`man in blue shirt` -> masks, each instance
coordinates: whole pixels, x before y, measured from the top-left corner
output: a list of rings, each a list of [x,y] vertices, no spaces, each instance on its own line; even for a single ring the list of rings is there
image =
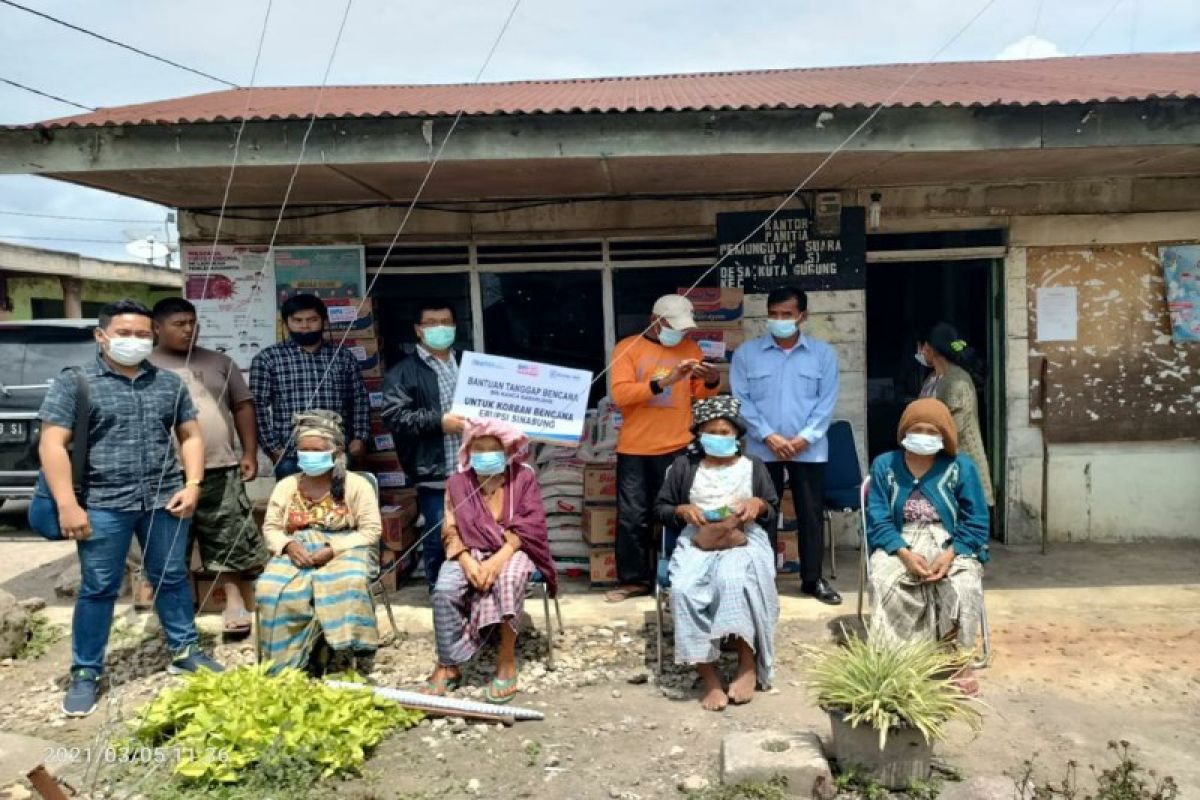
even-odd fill
[[[763,460],[781,497],[785,475],[792,491],[799,528],[802,592],[830,605],[841,604],[841,597],[822,576],[824,549],[822,523],[824,470],[828,457],[828,443],[825,438],[836,403],[838,387],[837,353],[830,345],[804,334],[801,328],[807,316],[807,294],[793,287],[774,290],[768,296],[768,333],[737,348],[731,366],[732,393],[742,401],[742,414],[748,424],[747,453]]]
[[[82,367],[87,390],[86,480],[80,496],[74,491],[70,451],[77,412],[77,380],[69,370],[53,381],[38,415],[42,423],[39,452],[46,488],[54,502],[57,525],[63,537],[75,541],[81,568],[81,584],[73,615],[71,683],[61,706],[67,716],[82,717],[94,712],[111,624],[133,536],[138,537],[147,576],[155,590],[155,606],[172,653],[171,674],[223,668],[199,650],[187,561],[189,523],[198,502],[204,471],[204,448],[195,408],[181,379],[170,371],[160,370],[147,360],[154,346],[151,312],[137,301],[124,300],[101,309],[95,336],[100,349],[96,359]]]

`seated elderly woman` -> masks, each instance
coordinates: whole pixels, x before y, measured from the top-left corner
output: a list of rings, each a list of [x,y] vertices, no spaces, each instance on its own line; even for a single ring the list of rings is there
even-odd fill
[[[255,585],[260,617],[260,640],[264,655],[279,668],[286,666],[306,668],[317,674],[354,669],[363,674],[370,672],[379,637],[368,582],[378,570],[378,544],[381,533],[381,518],[374,488],[364,477],[347,472],[340,415],[326,411],[313,411],[295,415],[295,437],[300,474],[280,480],[271,495],[262,530],[273,557]]]
[[[774,554],[766,531],[777,522],[778,498],[763,462],[742,454],[739,440],[746,432],[737,398],[721,396],[696,402],[692,413],[697,442],[669,468],[656,504],[656,516],[665,527],[683,527],[670,564],[676,663],[695,665],[705,687],[700,703],[706,710],[721,711],[731,702],[739,704],[751,702],[756,687],[769,688],[773,670],[774,635],[779,613]],[[715,668],[723,639],[732,638],[739,661],[727,693]]]
[[[908,641],[917,638],[953,642],[965,650],[973,649],[982,607],[982,566],[988,559],[989,512],[982,484],[971,457],[957,452],[957,434],[951,412],[941,401],[932,398],[913,401],[903,413],[897,433],[902,449],[880,455],[872,464],[870,490],[866,512],[874,604],[870,629],[871,638]]]
[[[557,592],[557,576],[549,548],[545,514],[535,471],[525,461],[528,454],[528,438],[508,423],[485,419],[467,421],[459,456],[459,471],[447,481],[442,537],[446,556],[435,586],[432,600],[438,665],[422,688],[426,694],[443,695],[461,685],[461,665],[472,659],[488,634],[497,629],[500,637],[495,677],[484,693],[489,703],[506,704],[516,695],[518,679],[515,646],[528,584],[536,568],[545,577],[551,595]]]

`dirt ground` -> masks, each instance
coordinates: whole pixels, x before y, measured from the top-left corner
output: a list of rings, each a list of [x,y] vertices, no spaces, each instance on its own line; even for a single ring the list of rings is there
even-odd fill
[[[570,591],[561,604],[567,632],[558,637],[559,670],[545,671],[540,600],[526,605],[537,630],[524,639],[520,704],[545,712],[546,721],[519,723],[511,729],[433,722],[387,740],[370,759],[365,777],[330,787],[329,796],[348,798],[535,797],[644,799],[678,797],[677,783],[691,775],[718,782],[720,740],[727,732],[760,729],[828,731],[828,722],[805,691],[805,671],[816,649],[832,646],[839,622],[852,626],[856,581],[846,564],[838,583],[848,602],[836,610],[799,597],[794,577],[780,577],[784,621],[777,634],[777,677],[773,691],[759,694],[752,704],[715,714],[699,709],[686,673],[671,669],[661,682],[653,674],[653,606],[648,600],[607,607],[593,594]],[[1000,548],[986,580],[993,653],[992,666],[979,674],[987,718],[979,736],[955,728],[938,756],[966,776],[1013,774],[1035,753],[1043,776],[1058,778],[1068,762],[1108,765],[1107,741],[1132,741],[1142,763],[1179,781],[1183,798],[1200,796],[1200,573],[1200,545],[1104,545],[1059,545],[1045,558],[1030,550]],[[86,745],[105,724],[105,712],[78,722],[58,718],[59,681],[69,664],[69,645],[63,640],[41,659],[0,667],[0,727],[70,745]],[[427,671],[433,651],[423,590],[413,587],[394,598],[404,637],[381,652],[376,676],[383,684],[412,687]],[[128,714],[165,684],[165,650],[154,640],[141,644],[133,634],[121,637],[114,659],[114,715]],[[0,542],[0,586],[20,597],[52,594],[47,580],[74,556],[12,537]],[[225,663],[249,663],[253,653],[244,645],[217,647]],[[70,602],[50,598],[52,619],[66,622]],[[467,678],[482,687],[488,666],[485,659]],[[63,775],[78,786],[83,769],[69,764]]]

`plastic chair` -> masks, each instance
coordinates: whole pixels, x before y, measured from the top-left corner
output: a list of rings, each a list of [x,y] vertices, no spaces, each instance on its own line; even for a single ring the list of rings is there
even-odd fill
[[[862,473],[855,444],[851,423],[846,420],[836,420],[831,425],[826,435],[829,443],[829,457],[825,466],[823,500],[826,535],[830,557],[831,577],[837,579],[836,558],[836,543],[833,536],[832,517],[833,512],[852,513],[857,512],[862,515],[863,505],[859,490],[862,479]]]
[[[545,577],[540,570],[534,570],[527,591],[527,596],[533,592],[535,588],[540,588],[543,603],[547,644],[547,669],[554,670],[554,630],[551,623],[550,608],[550,602],[552,598],[558,625],[558,634],[563,634],[565,630],[562,620],[558,597],[550,598],[549,589]]]
[[[664,600],[670,589],[670,580],[669,569],[672,556],[680,535],[680,529],[663,527],[661,537],[661,543],[656,564],[656,571],[654,593],[656,609],[657,628],[656,639],[656,654],[657,674],[661,676],[663,671],[664,633]]]
[[[369,594],[374,611],[382,602],[395,640],[399,640],[400,634],[395,618],[388,593],[378,572],[377,561],[375,575],[369,581]],[[256,603],[254,614],[254,628],[256,661],[262,663],[262,641],[259,609]],[[376,476],[371,473],[357,472],[356,474],[366,479],[371,486],[377,499],[379,494],[379,488]]]
[[[863,611],[864,597],[871,588],[870,557],[867,530],[867,499],[870,490],[871,480],[869,476],[862,481],[859,493],[861,512],[860,567],[857,616],[861,624],[866,627]],[[990,633],[986,605],[986,597],[981,586],[980,633],[982,640],[982,650],[981,657],[970,665],[974,668],[980,669],[988,666],[991,656]]]

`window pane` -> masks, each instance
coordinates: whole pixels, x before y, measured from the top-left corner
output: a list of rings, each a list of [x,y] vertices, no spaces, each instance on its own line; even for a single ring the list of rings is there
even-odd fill
[[[643,332],[650,323],[651,310],[655,301],[661,296],[676,293],[679,289],[691,287],[709,266],[690,266],[688,267],[638,268],[614,270],[614,299],[616,318],[616,334],[618,341],[622,338]],[[719,287],[720,268],[711,271],[699,285],[703,287]]]
[[[598,376],[605,367],[605,360],[601,272],[597,270],[570,272],[485,273],[480,275],[487,353],[588,370]],[[606,381],[600,380],[593,383],[589,404],[594,405],[605,393]]]

